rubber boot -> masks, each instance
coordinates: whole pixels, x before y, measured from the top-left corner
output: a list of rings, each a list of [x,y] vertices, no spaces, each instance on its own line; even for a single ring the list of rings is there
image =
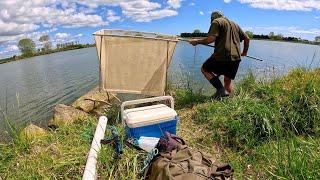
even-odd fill
[[[213,96],[213,98],[217,99],[220,98],[225,97],[229,97],[229,93],[227,93],[224,87],[219,90],[217,90],[217,91]]]
[[[211,84],[215,87],[217,91],[216,92],[213,96],[213,98],[228,97],[229,95],[226,91],[220,80],[218,76],[214,76],[210,81]]]
[[[219,78],[219,76],[214,76],[209,82],[215,87],[217,91],[218,91],[223,88],[224,88]]]

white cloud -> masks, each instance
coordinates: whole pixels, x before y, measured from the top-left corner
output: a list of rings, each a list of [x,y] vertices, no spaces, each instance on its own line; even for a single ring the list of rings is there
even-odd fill
[[[23,33],[32,31],[37,29],[40,26],[30,23],[32,24],[28,24],[26,23],[20,24],[12,22],[4,23],[0,18],[0,36],[9,36],[18,35]]]
[[[71,35],[67,33],[56,33],[55,36],[55,38],[60,39],[65,39],[69,37]]]
[[[306,11],[319,10],[320,10],[320,1],[318,0],[236,0],[239,1],[241,3],[248,4],[252,7],[257,8],[267,9],[286,10]],[[227,3],[228,3],[232,0],[223,0]]]
[[[26,33],[38,29],[40,26],[49,27],[57,26],[72,27],[96,26],[107,25],[107,22],[104,21],[101,16],[97,15],[87,14],[83,12],[77,12],[77,5],[73,2],[67,2],[60,0],[18,0],[14,1],[10,0],[2,0],[0,3],[1,10],[0,11],[0,35],[16,35]]]
[[[315,19],[320,19],[320,16],[316,16]]]
[[[149,22],[153,20],[177,15],[179,13],[175,10],[181,7],[181,2],[184,0],[167,0],[167,7],[161,7],[161,4],[157,2],[151,2],[151,0],[73,0],[80,4],[88,6],[92,8],[96,8],[100,6],[118,6],[122,9],[122,13],[125,17],[133,20],[139,22]],[[107,18],[109,22],[119,21],[123,19],[119,16],[109,16],[107,11]]]
[[[160,19],[166,17],[174,16],[178,14],[178,12],[174,10],[166,8],[164,9],[159,9],[161,8],[161,4],[153,2],[150,2],[146,0],[138,0],[134,1],[125,3],[120,3],[120,5],[122,9],[122,14],[131,19],[138,22],[149,22],[156,19]]]
[[[110,24],[107,22],[103,21],[102,17],[98,15],[86,15],[82,13],[78,13],[68,17],[62,17],[61,19],[57,20],[53,19],[52,21],[51,19],[51,23],[58,25],[61,25],[68,28],[79,27],[93,27],[104,26]]]
[[[92,8],[96,8],[103,5],[116,6],[120,4],[120,3],[127,2],[131,2],[136,0],[72,0],[80,4],[86,5]]]
[[[116,15],[116,13],[112,10],[108,10],[107,13],[107,17],[108,21],[113,22],[121,20],[121,17]]]
[[[51,33],[57,31],[57,28],[51,28],[53,29],[49,29],[41,31],[29,32],[29,33],[12,36],[0,36],[0,42],[3,41],[6,43],[0,43],[0,54],[4,57],[0,57],[1,58],[5,57],[9,57],[15,54],[20,54],[19,49],[16,47],[15,47],[21,39],[25,38],[29,38],[33,40],[36,44],[36,48],[41,48],[43,43],[39,42],[39,38],[43,35]],[[53,41],[52,37],[51,40],[52,41]]]
[[[51,41],[53,45],[54,48],[57,44],[59,44],[71,42],[76,42],[80,40],[80,38],[84,35],[80,33],[80,34],[73,35],[68,33],[62,32],[59,33],[56,33],[54,37],[56,37],[51,40]]]
[[[193,2],[189,3],[189,6],[194,6],[195,4],[196,3]]]
[[[68,28],[81,27],[95,27],[108,25],[107,19],[110,23],[123,19],[118,15],[116,15],[114,11],[110,10],[106,11],[107,15],[105,20],[99,13],[102,11],[96,8],[100,7],[117,6],[120,7],[125,18],[128,18],[138,22],[148,22],[156,19],[160,19],[165,17],[174,16],[179,13],[175,10],[180,7],[183,0],[167,0],[163,8],[161,4],[156,2],[151,2],[151,0],[68,0],[70,1],[58,0],[0,0],[0,36],[11,36],[28,33],[36,30],[41,27],[48,28],[56,27],[60,26]]]
[[[182,0],[168,0],[168,2],[167,2],[169,6],[175,9],[182,7],[181,6],[181,4]]]
[[[154,20],[177,15],[178,14],[177,9],[181,7],[181,3],[185,0],[167,0],[163,1],[149,0],[67,0],[69,1],[61,0],[0,0],[0,51],[4,51],[4,44],[6,45],[18,42],[19,39],[24,38],[32,38],[39,46],[38,39],[42,34],[48,34],[54,37],[56,36],[51,33],[62,27],[65,28],[92,27],[105,26],[113,22],[128,19],[138,22],[149,22]],[[120,8],[121,14],[117,14],[109,7],[115,7]],[[75,36],[71,35],[65,39],[70,39],[81,37],[79,34]],[[63,38],[63,33],[59,34],[57,32],[59,38]]]
[[[6,46],[5,45],[2,51],[0,51],[0,55],[7,57],[8,57],[12,56],[15,52],[19,51],[19,49],[17,45],[10,45],[10,44]]]
[[[18,46],[16,45],[9,45],[9,46],[5,48],[5,52],[6,51],[10,52],[19,50]]]
[[[39,40],[39,39],[42,35],[51,33],[57,31],[57,28],[52,28],[43,31],[39,31],[31,32],[23,34],[11,36],[0,36],[0,42],[3,42],[7,44],[17,44],[18,41],[23,38],[30,38],[34,40],[35,42]],[[0,45],[2,44],[4,43],[0,43]]]
[[[204,15],[204,12],[202,11],[199,12],[200,15]]]

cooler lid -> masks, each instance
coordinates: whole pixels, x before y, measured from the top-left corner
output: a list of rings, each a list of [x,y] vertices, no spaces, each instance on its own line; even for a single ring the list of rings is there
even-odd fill
[[[177,114],[175,110],[163,104],[160,104],[156,105],[148,106],[136,108],[124,110],[124,118],[126,123],[128,127],[132,128],[141,127],[143,126],[155,124],[172,120],[177,116]]]

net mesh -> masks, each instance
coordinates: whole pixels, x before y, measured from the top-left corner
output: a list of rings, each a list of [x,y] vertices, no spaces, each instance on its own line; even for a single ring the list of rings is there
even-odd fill
[[[166,87],[167,71],[171,61],[177,42],[176,37],[161,34],[119,30],[102,30],[94,33],[95,37],[96,45],[100,62],[100,90],[109,92],[142,94],[158,96],[163,95]]]

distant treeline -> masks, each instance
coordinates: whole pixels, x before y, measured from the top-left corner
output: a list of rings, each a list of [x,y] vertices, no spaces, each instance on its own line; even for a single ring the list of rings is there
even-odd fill
[[[320,45],[320,41],[317,41],[317,37],[315,41],[310,41],[308,40],[295,37],[284,37],[284,36],[280,34],[276,35],[273,35],[272,31],[269,35],[263,35],[251,34],[251,36],[249,35],[250,33],[251,32],[246,32],[249,36],[252,39],[268,40],[281,41],[291,42],[302,43],[309,44]]]
[[[11,57],[3,59],[0,59],[0,64],[6,63],[12,61],[20,60],[21,59],[28,58],[41,55],[49,54],[57,52],[65,51],[69,50],[85,48],[89,47],[93,47],[96,45],[94,44],[81,44],[77,41],[68,42],[64,43],[57,44],[55,49],[52,48],[52,44],[49,36],[48,35],[44,35],[40,37],[39,41],[43,43],[43,47],[36,49],[36,45],[34,41],[32,39],[28,38],[21,39],[18,43],[19,50],[21,51],[21,55],[14,55]]]
[[[208,33],[181,33],[180,36],[183,37],[187,38],[190,37],[207,37],[208,35]]]
[[[271,37],[268,35],[259,35],[253,34],[252,37],[254,39],[266,39],[277,40],[292,41],[301,41],[302,39],[295,37],[287,37],[275,36]]]
[[[54,53],[58,52],[71,50],[84,48],[93,47],[96,45],[94,44],[77,44],[77,42],[67,42],[69,43],[57,44],[57,48],[55,49],[50,49],[45,51],[37,49],[39,50],[31,56],[36,56],[48,54]]]
[[[295,37],[285,37],[281,34],[277,34],[277,36],[274,32],[270,32],[269,35],[265,35],[261,34],[261,35],[254,34],[254,33],[250,31],[246,31],[246,34],[252,39],[268,40],[281,41],[293,42],[311,44],[320,45],[320,36],[315,37],[315,41],[310,41],[308,40]],[[206,33],[202,32],[198,29],[191,33],[184,32],[186,33],[180,33],[180,37],[186,38],[197,37],[207,37],[208,35],[208,33]]]

